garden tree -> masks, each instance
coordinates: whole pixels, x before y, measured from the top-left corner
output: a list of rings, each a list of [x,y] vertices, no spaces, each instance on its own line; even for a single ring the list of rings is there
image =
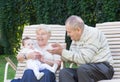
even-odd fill
[[[74,14],[75,15],[81,16],[85,23],[92,26],[95,26],[96,23],[100,23],[110,21],[120,21],[120,0],[1,0],[0,3],[0,11],[1,9],[0,16],[0,46],[4,47],[4,52],[7,54],[16,54],[20,47],[20,43],[23,30],[25,25],[36,24],[60,24],[64,25],[64,23],[67,17]],[[69,45],[71,41],[66,35],[66,43],[67,41]]]
[[[30,18],[29,14],[31,14],[31,12],[29,11],[31,7],[29,4],[29,1],[25,0],[3,0],[1,4],[2,4],[4,5],[0,7],[1,11],[2,11],[1,14],[1,18],[0,16],[1,22],[0,20],[1,36],[2,34],[1,39],[2,39],[0,43],[2,45],[4,42],[4,52],[7,54],[15,54],[17,50],[18,50],[20,46],[21,36],[23,31],[24,25],[28,23],[29,21],[30,23]]]
[[[97,0],[96,9],[95,10],[96,14],[95,12],[96,16],[96,22],[99,22],[97,23],[101,22],[105,22],[110,21],[108,22],[113,21],[120,21],[120,0]]]
[[[3,54],[4,50],[4,47],[2,46],[6,46],[7,43],[3,40],[5,40],[4,34],[3,36],[4,30],[2,28],[2,17],[3,13],[4,12],[0,12],[0,54]],[[4,5],[2,0],[1,0],[0,3],[0,10],[2,11],[4,9],[2,8]]]

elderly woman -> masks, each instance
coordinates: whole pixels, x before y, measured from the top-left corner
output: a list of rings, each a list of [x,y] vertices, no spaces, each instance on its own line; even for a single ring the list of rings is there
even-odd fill
[[[33,72],[33,70],[29,69],[28,69],[26,70],[25,71],[22,78],[20,79],[14,79],[10,82],[56,82],[55,79],[55,74],[47,69],[43,69],[39,71],[44,73],[44,76],[39,80],[38,81]],[[55,55],[52,55],[54,59],[50,59],[50,56],[44,56],[42,52],[41,54],[38,52],[30,52],[32,53],[24,54],[26,53],[21,53],[17,55],[18,62],[19,61],[23,61],[29,59],[37,59],[44,63],[46,63],[50,65],[51,66],[53,66],[54,62],[57,62],[58,66],[60,66],[60,61],[58,61],[61,59],[56,58],[57,56],[58,58],[58,55],[54,56]],[[50,37],[50,32],[48,28],[49,27],[41,26],[36,30],[36,37],[37,41],[36,48],[37,49],[41,51],[42,49],[43,53],[45,49],[46,50],[49,48],[50,44],[48,44],[48,41]],[[41,55],[43,56],[41,60],[40,54]],[[55,60],[57,59],[59,60]]]

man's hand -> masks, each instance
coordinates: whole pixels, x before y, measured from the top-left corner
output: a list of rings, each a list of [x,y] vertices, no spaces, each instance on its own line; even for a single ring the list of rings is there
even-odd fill
[[[63,48],[60,44],[56,43],[54,44],[52,44],[53,49],[51,50],[49,50],[47,51],[53,54],[56,54],[61,55],[62,53]]]

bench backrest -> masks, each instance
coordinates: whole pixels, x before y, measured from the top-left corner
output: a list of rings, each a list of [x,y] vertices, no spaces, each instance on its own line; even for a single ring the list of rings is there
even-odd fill
[[[57,42],[63,44],[61,43],[65,43],[65,26],[59,25],[45,25],[51,28],[51,39],[50,37],[49,43],[56,43]],[[23,36],[21,37],[25,37],[28,36],[35,40],[36,40],[36,33],[35,32],[37,28],[39,28],[40,25],[32,25],[28,26],[25,26],[23,33]],[[17,66],[17,70],[16,73],[15,78],[21,78],[26,67],[26,63],[24,62],[21,63],[20,61]],[[58,75],[56,72],[56,79]]]
[[[114,79],[118,79],[119,78],[120,80],[120,22],[105,22],[107,23],[102,23],[96,24],[96,28],[97,28],[102,31],[105,35],[108,41],[110,48],[114,61],[114,68],[115,72],[113,77]]]
[[[103,32],[107,38],[110,48],[114,61],[114,65],[115,73],[113,77],[113,78],[117,79],[115,78],[120,78],[120,22],[105,22],[107,23],[102,23],[96,24],[96,28],[97,28]],[[62,43],[66,42],[65,41],[65,26],[59,25],[48,25],[46,26],[51,27],[51,31],[53,33],[51,33],[52,35],[49,41],[51,43],[57,42]],[[36,39],[35,35],[35,31],[38,27],[40,25],[29,25],[31,26],[26,26],[24,29],[23,36],[21,37],[29,36],[33,39],[35,40]],[[15,78],[19,78],[18,77],[20,78],[23,74],[26,64],[27,63],[22,62],[24,63],[18,63],[17,69],[16,73]],[[56,76],[58,76],[57,74]]]

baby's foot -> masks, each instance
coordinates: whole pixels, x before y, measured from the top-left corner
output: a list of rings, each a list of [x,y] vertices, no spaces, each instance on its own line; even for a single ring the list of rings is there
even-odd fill
[[[43,72],[39,72],[41,73],[38,73],[36,77],[37,77],[37,80],[39,80],[43,77],[44,73]]]
[[[52,68],[52,69],[49,70],[54,73],[55,73],[58,67],[58,64],[55,63]]]

